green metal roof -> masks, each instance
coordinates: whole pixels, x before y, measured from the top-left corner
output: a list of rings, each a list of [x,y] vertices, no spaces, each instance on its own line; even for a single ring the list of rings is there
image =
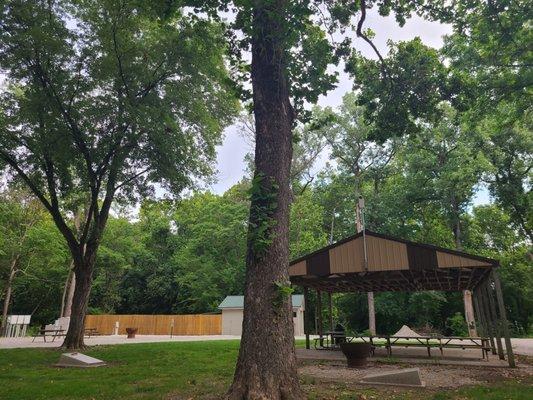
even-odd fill
[[[244,308],[244,296],[227,296],[220,304],[218,307],[220,309],[231,308],[235,308],[240,309]],[[299,295],[292,295],[292,304],[294,308],[302,307],[304,299],[303,295],[297,294]]]

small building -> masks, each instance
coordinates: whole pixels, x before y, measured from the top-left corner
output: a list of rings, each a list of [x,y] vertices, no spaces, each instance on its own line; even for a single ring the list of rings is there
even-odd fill
[[[244,305],[244,296],[227,296],[220,304],[218,307],[222,312],[222,335],[236,335],[240,336],[242,333],[243,313]],[[304,299],[303,295],[292,295],[293,314],[294,334],[296,336],[304,336]]]

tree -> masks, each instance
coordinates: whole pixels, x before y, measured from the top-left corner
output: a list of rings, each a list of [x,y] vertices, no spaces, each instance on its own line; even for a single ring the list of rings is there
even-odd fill
[[[3,322],[11,309],[14,314],[32,314],[32,323],[47,323],[56,315],[59,302],[57,294],[67,271],[68,250],[62,241],[62,237],[55,227],[53,222],[40,203],[27,192],[20,189],[5,190],[0,195],[0,260],[0,295],[3,299]]]
[[[234,190],[231,189],[222,196],[218,196],[208,193],[199,193],[177,205],[174,215],[176,234],[179,246],[171,261],[175,266],[174,280],[178,286],[178,304],[182,312],[191,313],[214,311],[226,295],[238,295],[243,293],[244,287],[247,218],[249,204],[233,194]]]
[[[175,195],[192,183],[193,177],[207,174],[223,127],[230,121],[236,107],[227,83],[227,75],[223,62],[224,44],[220,27],[198,17],[186,16],[177,11],[171,18],[161,18],[164,2],[141,3],[137,1],[42,1],[30,2],[15,0],[2,3],[0,45],[0,67],[6,72],[9,89],[1,98],[2,128],[0,139],[0,157],[7,167],[3,169],[3,176],[10,179],[15,177],[26,184],[49,212],[67,244],[73,258],[76,283],[70,323],[64,344],[68,348],[83,347],[83,327],[97,253],[114,199],[131,202],[154,193],[154,182]],[[66,211],[73,198],[85,205],[80,234],[76,235]]]
[[[455,93],[454,105],[463,113],[463,119],[470,124],[470,129],[479,131],[479,145],[492,166],[485,176],[491,194],[500,206],[506,210],[518,228],[533,241],[533,223],[531,195],[531,157],[533,146],[530,92],[532,75],[531,68],[531,53],[529,48],[532,38],[529,22],[531,18],[530,5],[525,1],[497,1],[477,2],[470,4],[468,11],[460,14],[451,22],[455,25],[454,33],[446,38],[442,52],[450,64],[452,86]]]
[[[34,227],[42,218],[43,209],[26,193],[22,191],[8,193],[2,193],[0,200],[0,230],[3,241],[0,244],[0,252],[2,264],[7,264],[7,278],[4,286],[3,297],[2,319],[0,329],[0,335],[5,335],[6,324],[15,278],[22,268],[22,264],[27,260],[24,259],[31,254],[32,249],[28,247],[28,242],[31,231]]]

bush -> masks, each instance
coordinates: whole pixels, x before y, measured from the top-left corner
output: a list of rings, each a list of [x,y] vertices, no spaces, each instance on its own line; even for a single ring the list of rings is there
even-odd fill
[[[446,320],[446,326],[449,336],[468,336],[468,329],[467,324],[464,317],[461,313],[457,312]]]

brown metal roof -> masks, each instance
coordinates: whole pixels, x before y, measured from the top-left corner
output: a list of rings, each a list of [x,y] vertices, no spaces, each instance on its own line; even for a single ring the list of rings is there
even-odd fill
[[[490,272],[490,269],[498,266],[498,262],[492,259],[478,256],[459,251],[426,244],[417,243],[365,230],[365,234],[359,233],[292,261],[289,268],[290,279],[293,284],[333,292],[370,291],[466,290],[471,289]]]

